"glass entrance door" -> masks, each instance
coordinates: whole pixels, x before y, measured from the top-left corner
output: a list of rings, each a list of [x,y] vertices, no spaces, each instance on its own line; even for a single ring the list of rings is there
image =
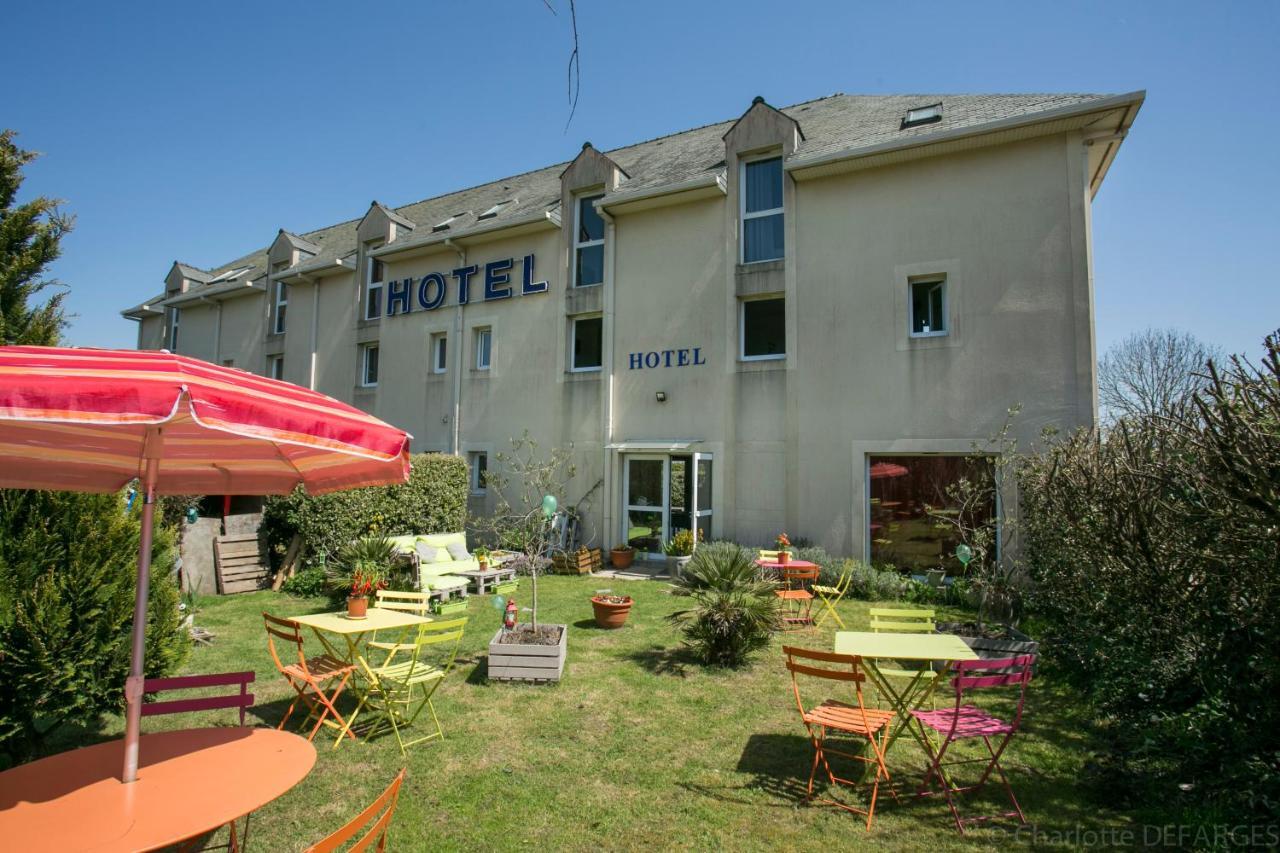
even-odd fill
[[[711,455],[694,453],[669,455],[630,455],[625,458],[624,488],[623,503],[626,541],[644,556],[661,557],[663,545],[679,530],[696,530],[697,541],[705,541],[711,537],[712,503]]]

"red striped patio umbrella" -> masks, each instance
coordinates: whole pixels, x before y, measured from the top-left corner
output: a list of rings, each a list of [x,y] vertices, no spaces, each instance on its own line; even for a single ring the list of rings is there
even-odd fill
[[[878,462],[871,465],[869,471],[869,475],[870,479],[881,479],[901,477],[906,475],[910,472],[906,467],[896,463]]]
[[[366,486],[398,484],[407,480],[409,435],[354,408],[308,389],[166,352],[38,347],[0,347],[0,487],[112,492],[139,478],[144,495],[131,668],[125,692],[127,703],[124,781],[132,781],[136,774],[154,501],[155,494],[284,494],[301,485],[313,494]]]

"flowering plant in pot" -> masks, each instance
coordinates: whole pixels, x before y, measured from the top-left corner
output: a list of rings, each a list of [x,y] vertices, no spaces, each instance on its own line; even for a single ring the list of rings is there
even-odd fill
[[[663,551],[667,555],[670,572],[673,576],[679,576],[692,558],[695,546],[695,540],[691,531],[682,529],[676,532],[670,541],[663,546]]]
[[[384,537],[369,536],[360,539],[344,548],[339,555],[336,569],[330,578],[331,587],[338,591],[346,591],[349,618],[364,618],[367,613],[369,595],[380,589],[388,588],[388,574],[392,561],[396,559],[398,548]]]
[[[490,552],[485,547],[478,547],[473,550],[472,555],[478,562],[480,571],[487,571],[489,567],[489,560]]]
[[[612,565],[616,568],[621,569],[629,568],[633,563],[635,555],[635,548],[626,543],[624,543],[613,547],[610,551],[610,557]]]
[[[633,604],[633,599],[629,596],[622,596],[605,593],[600,593],[591,598],[595,621],[598,627],[606,629],[614,629],[621,628],[625,623]]]
[[[779,563],[788,563],[790,559],[790,551],[791,543],[787,535],[784,531],[776,537],[775,544],[778,555],[777,559]]]

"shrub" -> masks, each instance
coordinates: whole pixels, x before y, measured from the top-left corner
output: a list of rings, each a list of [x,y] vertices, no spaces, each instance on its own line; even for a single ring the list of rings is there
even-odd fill
[[[770,634],[779,626],[779,612],[773,584],[759,578],[758,568],[749,554],[729,543],[717,547],[715,542],[697,549],[683,576],[672,583],[677,593],[693,598],[693,606],[669,615],[668,620],[681,627],[685,642],[702,662],[708,665],[735,668],[745,665],[753,654],[768,644]]]
[[[460,531],[464,529],[469,484],[465,459],[440,454],[419,454],[412,458],[413,468],[408,482],[402,485],[351,490],[312,497],[300,489],[286,496],[270,496],[265,502],[262,529],[274,554],[283,554],[294,534],[300,534],[312,559],[332,560],[342,548],[364,535],[372,533],[393,535]]]
[[[330,592],[326,571],[320,567],[312,567],[301,570],[286,580],[281,587],[281,592],[300,597],[318,597],[326,595]]]
[[[1207,388],[1155,415],[1129,417],[1105,434],[1080,432],[1052,441],[1044,455],[1027,460],[1019,473],[1027,566],[1035,583],[1029,600],[1046,623],[1045,648],[1068,678],[1096,704],[1114,738],[1112,776],[1149,788],[1143,797],[1174,797],[1193,808],[1210,808],[1238,819],[1274,818],[1280,811],[1280,655],[1280,583],[1280,535],[1280,343],[1273,335],[1260,367],[1235,358],[1225,371],[1209,364]]]
[[[68,721],[94,729],[102,714],[123,708],[123,686],[129,667],[140,522],[140,501],[126,514],[122,495],[0,490],[0,748],[19,756],[31,755],[50,732]],[[149,677],[166,675],[182,664],[191,643],[179,620],[179,595],[173,577],[174,531],[158,524],[154,540],[147,629],[145,674]]]
[[[845,563],[852,563],[852,575],[848,595],[853,598],[875,601],[902,599],[906,588],[906,580],[894,570],[883,570],[856,560],[846,560]]]

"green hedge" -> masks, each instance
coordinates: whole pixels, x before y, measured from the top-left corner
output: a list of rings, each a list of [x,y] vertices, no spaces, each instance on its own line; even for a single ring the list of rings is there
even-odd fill
[[[302,535],[309,561],[315,561],[322,555],[329,561],[346,544],[366,534],[398,535],[413,533],[456,532],[464,529],[469,481],[466,462],[460,457],[438,454],[420,454],[412,457],[412,472],[407,483],[400,486],[365,488],[312,497],[298,489],[289,495],[269,498],[265,501],[262,529],[266,534],[274,559],[278,562],[295,533]]]

